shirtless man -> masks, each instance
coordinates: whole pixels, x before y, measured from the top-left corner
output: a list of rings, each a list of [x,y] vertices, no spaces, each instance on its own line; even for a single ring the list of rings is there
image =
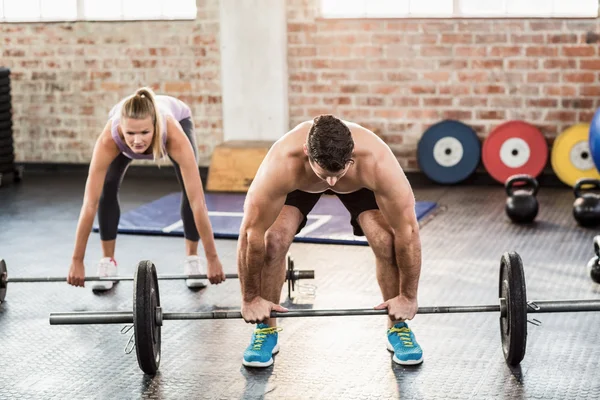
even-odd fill
[[[306,224],[308,215],[324,191],[333,190],[349,211],[355,235],[365,236],[376,258],[376,274],[384,302],[374,308],[388,310],[387,349],[394,352],[393,361],[405,365],[420,364],[423,359],[422,350],[405,321],[413,318],[418,310],[417,295],[421,266],[421,246],[413,192],[407,178],[389,147],[374,133],[357,124],[343,121],[331,115],[322,115],[298,125],[276,142],[265,157],[247,193],[238,244],[238,266],[242,295],[242,316],[247,323],[259,323],[243,356],[244,366],[267,367],[273,363],[273,356],[279,349],[276,318],[269,318],[271,311],[287,312],[279,303],[285,276],[285,258],[294,237]]]

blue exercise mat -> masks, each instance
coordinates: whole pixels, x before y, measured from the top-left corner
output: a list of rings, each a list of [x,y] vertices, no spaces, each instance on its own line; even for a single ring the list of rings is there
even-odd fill
[[[323,195],[308,216],[307,225],[296,235],[295,242],[307,242],[312,243],[335,244],[368,245],[365,237],[355,236],[350,221],[350,214],[336,196],[328,195]],[[180,217],[180,209],[181,193],[176,192],[165,196],[159,199],[122,214],[118,228],[118,233],[148,235],[183,236],[183,226]],[[215,238],[224,238],[237,239],[243,215],[243,203],[245,199],[245,194],[219,194],[205,193],[210,218]],[[419,220],[436,208],[437,203],[418,201],[416,205],[416,212]],[[98,231],[98,225],[93,226],[94,233]]]

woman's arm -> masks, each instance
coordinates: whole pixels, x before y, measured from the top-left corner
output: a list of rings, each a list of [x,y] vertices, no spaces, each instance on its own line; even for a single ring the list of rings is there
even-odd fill
[[[202,243],[209,266],[216,263],[220,265],[214,239],[214,235],[209,217],[198,166],[191,143],[179,124],[171,118],[167,118],[167,150],[170,157],[179,165],[186,192],[194,218],[194,221]],[[209,280],[214,283],[212,279],[209,275]]]
[[[109,166],[119,153],[118,148],[112,139],[110,130],[111,122],[109,121],[96,142],[88,173],[85,189],[83,202],[80,213],[76,233],[74,251],[72,257],[72,262],[71,271],[67,282],[76,286],[83,286],[84,271],[83,264],[87,243],[97,209],[107,171]]]

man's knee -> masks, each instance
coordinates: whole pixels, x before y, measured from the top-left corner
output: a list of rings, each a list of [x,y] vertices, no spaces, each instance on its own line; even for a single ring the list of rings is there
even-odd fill
[[[279,230],[268,230],[265,235],[265,259],[266,263],[276,262],[281,259],[286,255],[290,245],[289,238],[287,233]]]
[[[370,245],[376,257],[385,263],[391,265],[395,265],[396,263],[394,247],[394,236],[392,232],[384,229],[381,229],[375,233],[372,237],[370,241]]]

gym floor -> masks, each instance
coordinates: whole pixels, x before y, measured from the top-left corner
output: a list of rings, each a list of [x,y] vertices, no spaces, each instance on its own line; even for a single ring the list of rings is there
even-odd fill
[[[130,334],[121,334],[122,325],[49,326],[48,317],[51,312],[132,310],[132,283],[125,281],[103,295],[62,283],[9,283],[6,300],[0,307],[1,398],[154,399],[229,399],[233,398],[306,399],[434,399],[438,398],[475,399],[579,399],[600,397],[600,386],[596,374],[600,367],[600,313],[535,314],[542,326],[528,325],[527,353],[519,368],[509,368],[503,358],[497,313],[418,315],[410,324],[424,350],[424,364],[414,367],[394,365],[386,344],[384,316],[280,319],[280,352],[271,368],[250,370],[241,365],[241,356],[250,339],[252,327],[241,320],[187,321],[166,321],[162,329],[162,362],[155,378],[145,377],[138,367],[135,352],[128,355],[123,352]],[[443,208],[421,228],[423,262],[418,305],[498,304],[499,259],[504,251],[516,250],[524,260],[528,299],[594,299],[600,297],[600,286],[590,279],[585,263],[593,256],[592,238],[597,231],[578,227],[571,215],[573,196],[570,188],[540,188],[540,212],[534,226],[516,226],[504,214],[505,191],[499,186],[459,186],[451,187],[415,186],[416,199],[437,201]],[[23,183],[0,189],[0,256],[7,261],[9,276],[66,276],[86,176],[69,174],[26,174]],[[293,301],[288,301],[284,289],[281,302],[291,308],[368,308],[382,301],[374,274],[374,258],[369,247],[293,243],[291,251],[297,269],[315,269],[315,281],[302,281]],[[139,260],[152,259],[161,273],[182,273],[183,238],[169,237],[120,235],[116,246],[120,275],[131,275]],[[161,301],[164,311],[202,311],[240,308],[239,281],[230,280],[221,285],[191,292],[182,281],[160,281]],[[120,197],[123,212],[179,189],[174,178],[125,178]],[[236,273],[235,240],[216,241],[226,272]],[[98,234],[91,233],[86,259],[87,274],[95,275],[95,264],[101,255]]]

